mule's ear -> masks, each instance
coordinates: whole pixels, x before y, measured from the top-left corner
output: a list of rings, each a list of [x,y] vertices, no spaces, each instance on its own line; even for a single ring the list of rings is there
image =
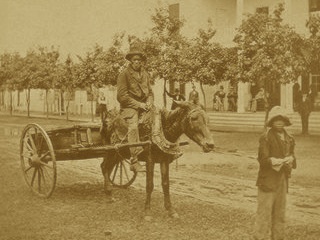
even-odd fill
[[[184,108],[189,108],[191,105],[191,103],[187,101],[181,101],[173,100],[179,107]]]

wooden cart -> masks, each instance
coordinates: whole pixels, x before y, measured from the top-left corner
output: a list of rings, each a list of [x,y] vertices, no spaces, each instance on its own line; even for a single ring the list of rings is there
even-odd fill
[[[61,128],[45,131],[42,127],[37,124],[32,123],[27,125],[22,132],[20,143],[20,157],[23,174],[28,185],[36,195],[46,198],[50,197],[55,188],[57,177],[57,162],[68,160],[95,159],[105,157],[108,151],[114,151],[118,152],[121,148],[150,145],[150,141],[131,144],[103,145],[100,133],[100,125],[96,124],[92,124],[74,125],[73,127]],[[114,167],[110,175],[110,180],[115,186],[122,187],[128,187],[133,183],[136,177],[136,173],[129,170],[130,166],[130,162],[127,158],[122,158]]]

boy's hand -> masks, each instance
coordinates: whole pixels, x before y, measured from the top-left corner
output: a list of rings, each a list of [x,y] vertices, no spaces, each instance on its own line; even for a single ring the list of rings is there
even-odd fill
[[[292,163],[294,160],[293,156],[290,155],[290,156],[285,157],[284,159],[284,163],[288,164],[292,164]]]

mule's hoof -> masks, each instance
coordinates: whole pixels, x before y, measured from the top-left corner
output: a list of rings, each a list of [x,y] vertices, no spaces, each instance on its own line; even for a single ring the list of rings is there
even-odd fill
[[[106,201],[108,204],[116,202],[116,199],[112,197],[107,197]]]
[[[179,219],[179,214],[176,212],[173,212],[169,213],[169,215],[170,217],[175,219]]]
[[[144,218],[145,221],[150,222],[152,221],[152,217],[149,215],[145,215]]]

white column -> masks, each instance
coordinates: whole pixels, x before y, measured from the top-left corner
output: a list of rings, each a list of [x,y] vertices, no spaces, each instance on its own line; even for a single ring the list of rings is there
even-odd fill
[[[238,113],[242,113],[245,112],[246,105],[245,102],[245,85],[244,83],[240,81],[238,84],[238,94],[237,111]]]
[[[243,16],[244,6],[244,0],[237,0],[236,3],[236,11],[237,13],[236,18],[237,16],[236,21],[237,27],[240,26],[241,22],[242,23]]]
[[[287,112],[288,112],[292,113],[293,111],[293,83],[290,83],[286,84],[286,108]]]
[[[288,83],[286,84],[281,84],[281,91],[280,100],[280,104],[282,108],[286,109],[287,112],[292,113],[293,111],[293,83]]]

